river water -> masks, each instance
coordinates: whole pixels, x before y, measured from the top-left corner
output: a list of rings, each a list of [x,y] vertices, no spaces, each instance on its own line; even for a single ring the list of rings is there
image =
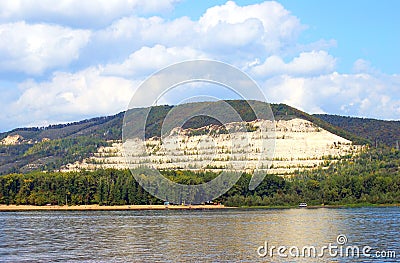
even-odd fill
[[[376,208],[263,209],[243,209],[164,211],[40,211],[0,212],[0,262],[400,262],[400,207],[380,207]],[[359,248],[359,254],[347,248]],[[315,248],[316,253],[312,254],[314,250],[306,250],[311,247]],[[278,254],[278,246],[283,247]]]

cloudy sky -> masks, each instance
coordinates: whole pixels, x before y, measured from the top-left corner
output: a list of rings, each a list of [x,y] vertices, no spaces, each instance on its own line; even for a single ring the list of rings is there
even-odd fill
[[[176,62],[193,59],[212,59],[232,64],[250,75],[259,85],[269,102],[283,102],[311,113],[326,113],[386,119],[400,119],[400,34],[398,29],[400,1],[356,0],[321,1],[317,0],[299,1],[291,0],[275,1],[157,0],[93,0],[89,1],[73,0],[17,0],[0,2],[0,131],[27,126],[40,126],[56,123],[80,120],[90,117],[114,114],[124,110],[138,85],[152,73]],[[171,99],[164,102],[177,103]]]

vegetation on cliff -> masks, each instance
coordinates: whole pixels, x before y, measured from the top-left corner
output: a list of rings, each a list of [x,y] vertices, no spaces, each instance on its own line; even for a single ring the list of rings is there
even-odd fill
[[[121,134],[124,112],[112,116],[95,118],[73,123],[55,125],[39,128],[21,128],[5,133],[0,133],[0,140],[8,136],[17,135],[23,137],[22,142],[14,145],[0,145],[0,175],[11,173],[24,173],[36,170],[52,171],[59,168],[67,162],[75,161],[93,154],[97,150],[94,146],[106,145],[108,140],[121,140]],[[356,144],[371,144],[369,140],[335,126],[318,118],[284,104],[270,104],[276,120],[283,119],[298,118],[305,119],[330,132],[352,141]],[[148,138],[155,136],[160,136],[163,121],[173,106],[164,105],[151,108],[147,119],[145,135]],[[240,116],[243,121],[254,121],[257,117],[251,107],[260,108],[266,104],[256,101],[232,100],[227,102]],[[222,125],[218,120],[202,115],[189,119],[182,127],[195,129],[209,125]],[[218,102],[199,102],[181,105],[176,107],[185,107],[184,112],[189,112],[194,116]],[[142,114],[147,110],[144,108],[130,109],[136,114]],[[226,114],[223,107],[215,107],[221,111],[215,113],[219,116]],[[272,117],[265,113],[267,118]],[[73,141],[75,146],[70,146]],[[135,127],[141,130],[142,127]]]
[[[228,206],[279,206],[296,205],[301,202],[306,202],[311,205],[318,205],[323,204],[330,205],[366,203],[375,204],[383,204],[400,203],[400,151],[393,149],[387,148],[385,149],[374,149],[363,152],[359,157],[344,159],[336,163],[331,163],[328,167],[296,173],[289,177],[284,178],[276,175],[267,175],[262,183],[253,192],[248,189],[251,175],[245,173],[231,190],[216,200]],[[129,170],[109,170],[104,170],[61,173],[32,172],[27,174],[11,174],[0,177],[0,204],[20,204],[43,205],[48,203],[62,205],[66,203],[71,204],[92,204],[111,205],[134,204],[161,204],[162,202],[148,194],[135,180]],[[196,173],[180,170],[164,172],[165,176],[176,182],[187,184],[199,184],[210,180],[218,175],[210,172],[202,173]]]

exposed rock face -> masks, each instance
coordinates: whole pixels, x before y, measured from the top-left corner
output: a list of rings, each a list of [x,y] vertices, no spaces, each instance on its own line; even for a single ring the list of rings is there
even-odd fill
[[[270,173],[281,174],[291,173],[298,169],[311,169],[324,162],[334,160],[343,155],[354,154],[360,151],[361,146],[352,145],[352,142],[329,132],[316,126],[311,122],[301,119],[276,121],[274,131],[265,131],[262,127],[271,127],[271,125],[263,126],[264,120],[258,120],[248,123],[237,123],[227,124],[224,131],[220,126],[209,126],[198,129],[183,129],[179,128],[173,129],[169,135],[163,138],[152,138],[145,141],[138,139],[128,141],[125,154],[129,157],[129,167],[123,155],[123,146],[121,142],[114,142],[112,147],[101,147],[95,156],[78,163],[68,165],[66,170],[106,168],[122,168],[150,165],[159,169],[211,170],[218,171],[225,169],[251,172],[255,169],[266,170]]]
[[[14,145],[22,143],[24,138],[20,135],[17,134],[13,135],[9,135],[5,138],[1,140],[0,144],[7,145]]]

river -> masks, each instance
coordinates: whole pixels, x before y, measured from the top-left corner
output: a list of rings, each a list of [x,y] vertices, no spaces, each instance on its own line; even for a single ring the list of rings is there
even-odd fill
[[[400,261],[400,207],[369,207],[364,208],[272,209],[240,209],[165,211],[38,211],[0,212],[0,262],[396,262]],[[354,249],[359,249],[358,255]]]

